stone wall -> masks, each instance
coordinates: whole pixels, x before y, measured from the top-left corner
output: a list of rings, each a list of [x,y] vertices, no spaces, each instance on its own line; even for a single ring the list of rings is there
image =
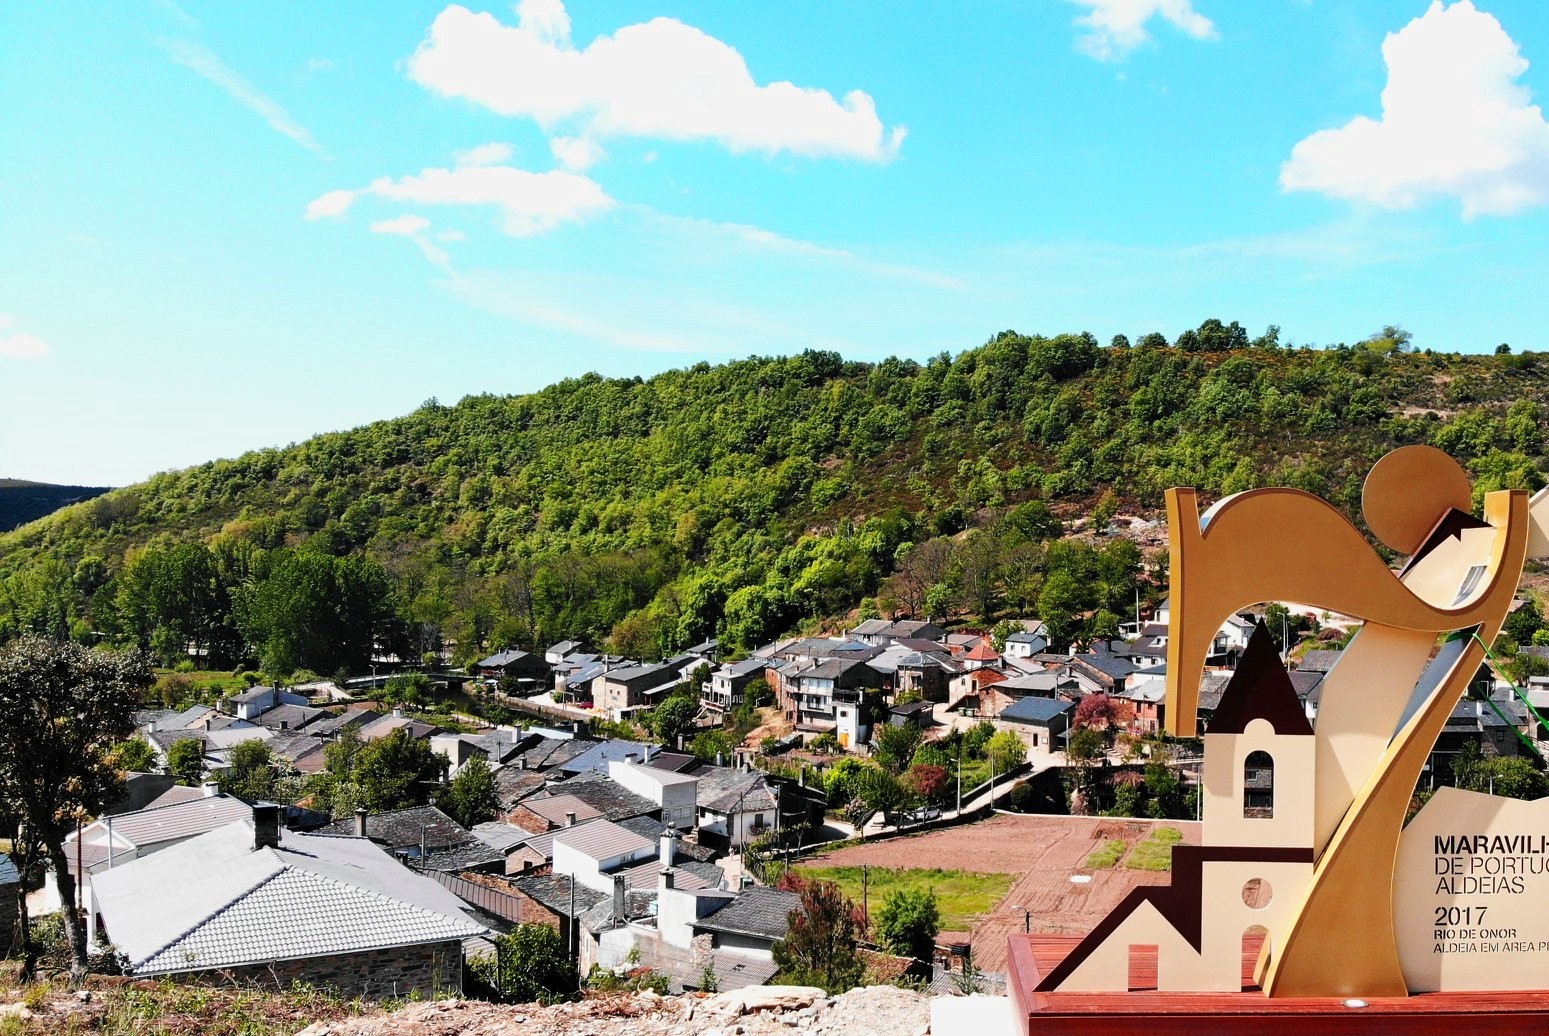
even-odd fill
[[[282,991],[297,983],[329,988],[348,998],[378,1000],[463,992],[463,953],[460,941],[438,943],[283,961],[173,975],[178,980],[222,984],[254,985]]]

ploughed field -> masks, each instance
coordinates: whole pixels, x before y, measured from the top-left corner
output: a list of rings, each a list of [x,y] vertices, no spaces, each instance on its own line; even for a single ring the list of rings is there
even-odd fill
[[[963,929],[944,929],[939,942],[970,941],[975,966],[984,971],[1005,971],[1007,936],[1029,922],[1032,931],[1080,934],[1091,930],[1133,887],[1169,883],[1170,873],[1129,868],[1123,863],[1137,844],[1150,840],[1155,828],[1176,828],[1184,844],[1199,844],[1199,824],[1191,822],[1092,817],[1039,816],[1001,814],[977,823],[843,848],[805,861],[802,868],[871,867],[871,915],[881,906],[878,881],[931,885],[930,874],[908,873],[935,870],[952,872],[957,880],[953,890],[988,891],[1003,885],[1007,890],[979,916],[949,913],[943,886],[937,883],[945,924],[964,924]],[[1116,866],[1090,867],[1088,859],[1106,849],[1111,856],[1116,841],[1126,845]],[[877,870],[883,868],[906,872],[884,878]],[[859,902],[858,889],[852,891],[845,880],[845,891]],[[1089,876],[1089,882],[1071,882],[1071,876]]]

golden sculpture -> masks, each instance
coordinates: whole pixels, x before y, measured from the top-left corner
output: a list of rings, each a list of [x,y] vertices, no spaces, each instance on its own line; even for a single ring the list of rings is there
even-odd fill
[[[1167,667],[1167,730],[1176,736],[1195,736],[1200,681],[1210,646],[1223,621],[1242,609],[1269,601],[1291,602],[1352,617],[1363,623],[1322,685],[1316,728],[1297,726],[1293,713],[1301,708],[1262,628],[1238,666],[1206,737],[1203,846],[1175,849],[1173,888],[1138,890],[1043,983],[1043,989],[1118,989],[1121,948],[1138,944],[1159,947],[1159,985],[1171,989],[1235,989],[1243,923],[1257,923],[1268,931],[1257,974],[1267,996],[1407,996],[1394,932],[1394,861],[1407,807],[1434,743],[1509,612],[1526,556],[1549,553],[1549,490],[1530,502],[1521,490],[1487,494],[1481,519],[1473,517],[1469,477],[1454,460],[1429,446],[1395,450],[1373,466],[1363,493],[1363,517],[1379,541],[1410,558],[1401,571],[1392,572],[1358,529],[1326,502],[1296,489],[1260,489],[1224,498],[1201,516],[1193,489],[1169,490],[1171,610]],[[1271,818],[1245,820],[1244,760],[1250,754],[1272,760],[1276,794]],[[1261,914],[1246,914],[1226,895],[1254,875],[1273,883],[1275,896]]]

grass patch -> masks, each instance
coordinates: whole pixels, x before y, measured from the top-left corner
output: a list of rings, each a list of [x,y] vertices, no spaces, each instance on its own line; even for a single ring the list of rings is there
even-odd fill
[[[1160,827],[1153,830],[1149,836],[1134,847],[1125,863],[1126,868],[1149,871],[1168,871],[1171,867],[1172,857],[1171,848],[1182,840],[1182,834],[1178,829],[1169,827]]]
[[[1018,875],[1013,874],[972,872],[936,869],[894,869],[872,866],[869,870],[869,899],[871,915],[875,916],[889,892],[907,889],[933,889],[936,896],[943,930],[968,931],[978,919],[989,913],[1006,894]],[[797,872],[810,879],[836,882],[846,896],[860,906],[862,899],[862,868],[857,866],[838,867],[798,867]]]
[[[1115,839],[1106,842],[1099,848],[1090,853],[1083,866],[1088,869],[1105,869],[1114,867],[1124,855],[1127,848],[1127,843],[1121,839]]]

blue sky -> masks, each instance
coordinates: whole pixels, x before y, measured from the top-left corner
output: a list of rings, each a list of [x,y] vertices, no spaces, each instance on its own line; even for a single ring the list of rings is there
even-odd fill
[[[107,485],[406,412],[428,398],[529,391],[572,374],[644,375],[698,361],[829,347],[858,360],[960,351],[1000,331],[1174,334],[1213,315],[1302,344],[1352,341],[1393,322],[1435,349],[1549,348],[1549,128],[1537,106],[1549,92],[1549,11],[1533,0],[1254,0],[1025,0],[957,5],[541,0],[491,7],[431,3],[249,4],[162,0],[76,5],[12,0],[0,15],[0,476]]]

